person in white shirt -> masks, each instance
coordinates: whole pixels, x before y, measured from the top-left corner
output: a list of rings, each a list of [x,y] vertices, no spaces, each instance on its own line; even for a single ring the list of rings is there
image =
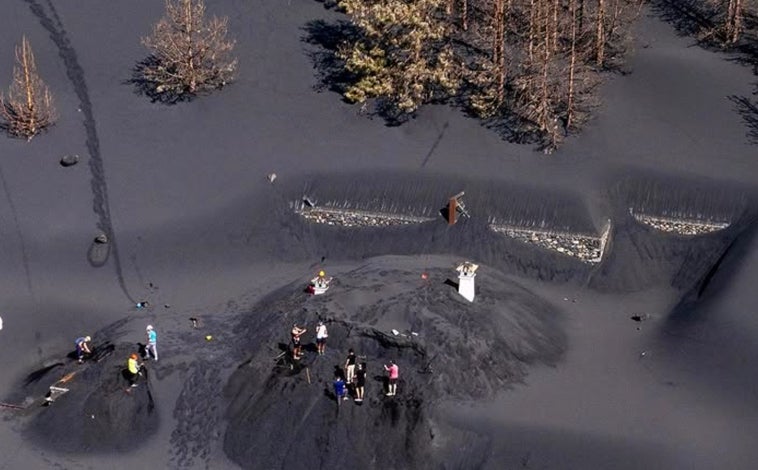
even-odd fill
[[[323,321],[319,321],[319,322],[316,328],[316,339],[317,351],[319,355],[323,355],[325,352],[326,339],[328,336],[327,328]]]

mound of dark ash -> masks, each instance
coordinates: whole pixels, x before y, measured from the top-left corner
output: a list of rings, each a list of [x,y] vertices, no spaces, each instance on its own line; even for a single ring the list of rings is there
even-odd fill
[[[249,351],[249,357],[232,376],[225,391],[231,401],[224,447],[228,456],[244,468],[286,468],[296,465],[314,465],[319,468],[429,468],[461,461],[469,465],[482,458],[485,444],[473,434],[453,429],[436,416],[440,401],[486,397],[523,379],[531,364],[556,362],[566,347],[559,314],[553,307],[494,270],[481,269],[477,279],[477,299],[471,304],[457,294],[450,270],[429,270],[427,280],[411,267],[415,258],[381,258],[337,277],[325,296],[306,297],[300,284],[291,285],[269,296],[240,322],[240,348]],[[338,404],[331,387],[336,368],[343,366],[348,349],[352,348],[368,368],[365,399],[361,405],[351,399]],[[296,362],[289,353],[288,334],[294,322],[309,328],[303,339],[306,355]],[[401,367],[396,397],[385,396],[385,365],[392,359]],[[324,319],[330,332],[325,356],[316,355],[314,331],[317,320]]]
[[[158,415],[150,388],[145,376],[140,379],[138,387],[130,389],[125,375],[126,359],[135,348],[132,344],[109,346],[108,354],[99,356],[99,362],[90,360],[79,366],[75,360],[48,371],[44,370],[30,375],[24,388],[25,393],[36,400],[27,408],[30,413],[26,433],[46,448],[69,453],[128,451],[151,437],[158,427]],[[48,406],[43,406],[42,398],[55,381],[74,372],[68,381],[57,385],[70,390]],[[150,371],[145,372],[148,381]]]

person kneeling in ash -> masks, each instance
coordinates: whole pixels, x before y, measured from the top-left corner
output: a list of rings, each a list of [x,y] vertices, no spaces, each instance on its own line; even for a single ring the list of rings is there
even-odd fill
[[[77,358],[79,364],[82,364],[84,359],[85,355],[90,355],[92,352],[89,344],[91,340],[91,336],[83,336],[85,337],[80,337],[75,340]]]

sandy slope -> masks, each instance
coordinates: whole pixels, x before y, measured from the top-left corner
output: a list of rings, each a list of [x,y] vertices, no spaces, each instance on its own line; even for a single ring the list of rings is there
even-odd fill
[[[0,82],[8,83],[14,42],[27,33],[35,49],[39,69],[57,97],[61,124],[30,144],[0,138],[0,307],[5,324],[0,336],[0,397],[18,399],[24,376],[65,356],[77,335],[89,332],[128,347],[143,339],[144,325],[151,321],[159,330],[164,355],[152,379],[160,427],[150,436],[134,436],[124,447],[136,452],[82,454],[74,445],[68,453],[53,452],[45,439],[25,437],[29,418],[10,418],[0,425],[0,468],[45,467],[132,468],[147,462],[175,468],[234,468],[221,449],[226,402],[219,392],[234,368],[232,317],[257,314],[251,309],[266,293],[310,274],[323,255],[347,265],[367,254],[392,254],[393,243],[376,246],[369,237],[304,229],[284,208],[302,184],[332,173],[370,178],[377,171],[421,176],[432,181],[461,180],[476,190],[497,184],[564,191],[579,202],[581,218],[596,224],[620,208],[613,196],[617,182],[641,169],[663,170],[674,183],[694,177],[718,178],[722,186],[755,185],[755,148],[746,143],[744,126],[726,96],[751,94],[751,71],[675,36],[668,25],[646,16],[639,25],[640,43],[630,64],[631,75],[613,78],[604,89],[605,106],[584,134],[572,139],[550,160],[527,148],[506,144],[471,120],[443,107],[424,108],[416,120],[396,129],[361,117],[331,93],[315,93],[315,76],[302,39],[307,21],[333,15],[316,2],[208,2],[211,11],[230,15],[239,48],[241,80],[221,93],[171,108],[151,104],[124,83],[133,64],[145,54],[137,41],[160,11],[159,3],[143,0],[127,2],[15,0],[5,5],[0,22]],[[582,287],[583,275],[566,284],[531,283],[528,288],[567,313],[568,355],[556,368],[531,373],[524,386],[489,402],[447,412],[456,424],[489,436],[488,468],[502,468],[502,462],[536,468],[644,467],[747,468],[755,458],[755,382],[745,373],[754,363],[755,319],[745,307],[752,305],[756,249],[749,233],[736,232],[723,240],[738,239],[706,291],[708,301],[681,307],[669,321],[679,296],[664,285],[669,273],[657,262],[636,262],[635,280],[648,275],[661,287],[632,294],[618,294],[618,276],[604,295]],[[555,256],[514,248],[477,254],[505,260],[499,268],[518,275],[576,268]],[[404,253],[453,252],[467,237],[442,235],[443,227],[419,230],[436,244],[401,236]],[[105,223],[117,235],[104,265],[90,243]],[[83,161],[67,170],[56,163],[65,153],[79,153]],[[651,312],[653,320],[638,325],[627,318],[636,312]],[[262,177],[275,170],[282,185],[271,189]],[[132,303],[147,298],[154,308],[137,312]],[[189,316],[203,319],[201,332],[190,329]],[[103,329],[122,319],[128,320],[120,329]],[[205,343],[203,334],[214,333],[218,342]],[[469,451],[484,452],[473,438]],[[653,244],[667,253],[667,241]],[[720,241],[709,257],[725,248]],[[432,192],[449,190],[439,182]],[[698,259],[699,251],[680,259]]]

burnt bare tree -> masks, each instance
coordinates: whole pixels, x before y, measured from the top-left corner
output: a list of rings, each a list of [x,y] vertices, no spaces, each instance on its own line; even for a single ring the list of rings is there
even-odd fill
[[[26,38],[22,37],[21,44],[15,48],[16,63],[13,69],[13,81],[9,88],[7,96],[0,94],[0,108],[3,119],[3,127],[12,135],[30,140],[42,131],[55,123],[57,116],[50,91],[38,74],[33,52]]]
[[[237,61],[232,55],[235,42],[227,38],[228,34],[228,18],[206,18],[204,0],[165,0],[165,16],[154,25],[150,36],[142,38],[142,42],[151,52],[151,56],[137,68],[143,82],[153,87],[151,91],[156,94],[181,95],[195,95],[201,92],[221,88],[232,80],[236,71]]]
[[[352,83],[345,87],[344,95],[349,101],[362,102],[373,98],[388,100],[402,113],[411,113],[422,104],[439,97],[450,98],[513,141],[535,142],[548,153],[556,148],[569,132],[577,132],[590,116],[598,101],[595,90],[604,72],[618,69],[630,44],[629,26],[639,13],[640,0],[344,0],[340,4],[360,33],[358,38],[344,43],[338,54]]]

